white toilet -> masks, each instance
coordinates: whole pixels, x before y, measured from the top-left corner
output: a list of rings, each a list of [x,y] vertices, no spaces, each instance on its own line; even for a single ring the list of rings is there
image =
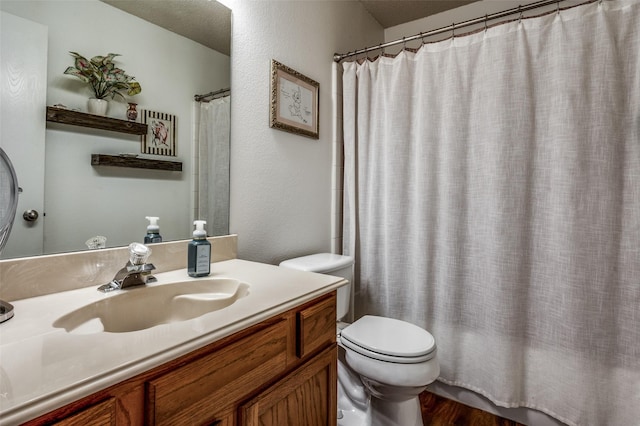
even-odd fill
[[[337,339],[339,347],[338,372],[338,426],[423,426],[418,395],[439,376],[440,369],[436,354],[436,345],[433,336],[424,329],[404,321],[376,316],[364,316],[350,325],[338,322],[338,334]],[[353,259],[348,256],[324,253],[285,260],[279,266],[343,277],[351,282],[353,277]],[[351,284],[338,289],[337,302],[337,321],[343,319],[349,311],[351,295]]]

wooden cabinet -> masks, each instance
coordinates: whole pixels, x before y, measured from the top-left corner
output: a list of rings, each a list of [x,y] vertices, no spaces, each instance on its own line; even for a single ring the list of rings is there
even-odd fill
[[[216,419],[218,411],[224,414],[227,408],[245,395],[248,387],[254,388],[264,386],[274,375],[284,372],[286,368],[287,328],[287,321],[283,319],[256,333],[243,338],[223,348],[148,382],[147,409],[147,423],[151,425],[202,424]]]
[[[228,426],[237,425],[320,426],[336,426],[337,383],[336,312],[336,293],[333,292],[279,315],[275,316],[152,370],[75,402],[27,423],[31,425],[49,424],[72,425],[98,424],[103,425],[208,425]]]
[[[56,426],[88,425],[89,424],[97,426],[109,426],[116,425],[116,418],[115,413],[116,411],[115,398],[110,398],[107,400],[87,408],[67,417],[60,421],[53,423]]]
[[[333,347],[329,347],[311,361],[296,370],[263,392],[259,394],[240,408],[240,425],[245,426],[318,426],[335,425],[337,414],[337,408],[334,396],[337,379],[335,366],[337,361],[337,350]]]
[[[336,342],[336,311],[335,298],[326,298],[326,299],[297,310],[296,315],[297,324],[296,331],[296,354],[298,358],[303,358],[323,347]],[[331,330],[330,334],[327,330]]]

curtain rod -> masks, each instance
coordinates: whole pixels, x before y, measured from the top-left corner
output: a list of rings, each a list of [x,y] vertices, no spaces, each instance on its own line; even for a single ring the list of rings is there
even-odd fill
[[[194,100],[198,102],[201,102],[208,98],[212,98],[208,101],[215,99],[216,95],[224,95],[218,97],[222,97],[227,94],[230,94],[231,90],[230,88],[224,88],[226,89],[222,89],[204,94],[202,95],[194,95]]]
[[[382,50],[388,47],[424,38],[425,37],[439,34],[451,31],[455,36],[455,30],[461,28],[483,23],[485,23],[485,28],[488,21],[505,17],[516,14],[521,14],[528,11],[547,6],[553,5],[557,5],[557,11],[560,11],[559,3],[567,0],[541,0],[524,6],[520,6],[503,11],[487,15],[458,23],[454,23],[448,26],[424,32],[393,41],[384,43],[374,46],[365,48],[342,54],[336,53],[333,58],[335,62],[339,62],[344,59],[377,50]],[[589,3],[596,0],[590,0],[585,3]]]

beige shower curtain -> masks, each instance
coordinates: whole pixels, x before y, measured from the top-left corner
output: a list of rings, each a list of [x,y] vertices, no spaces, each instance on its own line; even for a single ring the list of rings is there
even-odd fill
[[[208,235],[223,235],[229,233],[229,201],[230,121],[230,95],[207,102],[196,102],[195,139],[195,163],[197,167],[195,178],[194,205],[194,219],[207,220],[206,228]]]
[[[437,340],[443,382],[471,389],[506,407],[524,406],[541,410],[570,425],[638,425],[640,419],[640,1],[599,1],[540,17],[511,22],[471,35],[424,46],[416,53],[404,51],[396,57],[344,64],[344,146],[345,152],[344,253],[356,256],[356,315],[380,314],[410,321],[429,329]]]

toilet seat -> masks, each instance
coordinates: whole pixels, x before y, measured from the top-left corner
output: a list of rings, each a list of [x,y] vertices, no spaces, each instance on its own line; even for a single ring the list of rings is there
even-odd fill
[[[342,330],[340,340],[345,347],[370,358],[394,363],[407,364],[421,363],[432,359],[436,353],[436,345],[435,340],[429,332],[413,324],[396,319],[376,316],[364,316],[349,326]]]

